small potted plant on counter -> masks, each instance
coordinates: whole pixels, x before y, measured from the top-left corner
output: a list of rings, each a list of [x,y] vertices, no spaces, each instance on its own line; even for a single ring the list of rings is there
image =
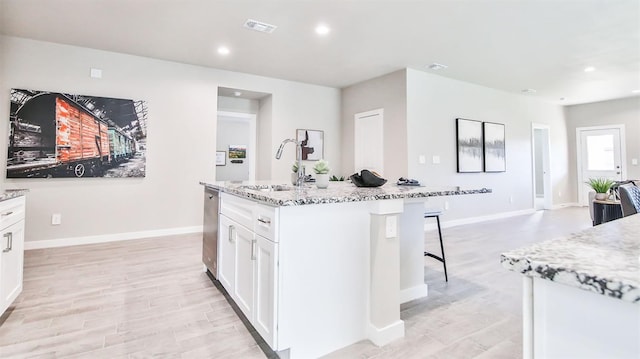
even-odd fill
[[[609,197],[608,193],[611,187],[615,182],[612,180],[604,178],[590,178],[588,182],[586,182],[596,193],[595,199],[600,200],[605,200]]]
[[[314,165],[313,169],[316,175],[316,186],[319,188],[328,188],[329,177],[328,172],[329,174],[330,169],[328,165],[328,162],[323,159],[321,159]]]

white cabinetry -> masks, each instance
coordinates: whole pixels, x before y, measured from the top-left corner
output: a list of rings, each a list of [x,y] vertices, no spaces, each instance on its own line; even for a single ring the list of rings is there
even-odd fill
[[[271,348],[276,348],[277,288],[277,277],[278,249],[276,231],[276,209],[230,195],[221,193],[221,202],[219,270],[219,280],[244,314]]]
[[[0,315],[6,310],[22,291],[23,275],[24,241],[25,198],[22,196],[1,202],[0,203],[0,300]]]

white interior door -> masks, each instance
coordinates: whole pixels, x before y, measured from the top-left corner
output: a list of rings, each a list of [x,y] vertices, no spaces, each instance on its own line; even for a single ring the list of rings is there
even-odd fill
[[[371,111],[355,114],[354,132],[355,136],[354,141],[354,153],[355,157],[354,166],[354,170],[358,172],[363,169],[367,169],[376,172],[382,176],[384,165],[383,156],[384,152],[383,129],[383,108]]]
[[[624,154],[624,126],[580,128],[577,129],[578,149],[578,172],[579,202],[583,205],[587,205],[588,192],[592,189],[584,183],[591,178],[605,178],[618,181],[622,180],[626,175],[623,165],[625,163]]]
[[[532,126],[533,159],[534,169],[533,173],[534,191],[533,196],[535,209],[552,209],[553,198],[552,194],[550,156],[550,126],[543,124],[538,124],[534,123]]]

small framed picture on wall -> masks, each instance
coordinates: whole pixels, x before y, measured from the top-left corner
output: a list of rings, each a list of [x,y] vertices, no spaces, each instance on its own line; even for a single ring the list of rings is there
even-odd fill
[[[216,166],[225,166],[226,164],[226,151],[216,151]]]

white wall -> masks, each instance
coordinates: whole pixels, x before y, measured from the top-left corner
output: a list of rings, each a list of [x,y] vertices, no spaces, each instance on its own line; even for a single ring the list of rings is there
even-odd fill
[[[627,159],[626,166],[628,179],[640,179],[640,165],[632,165],[631,161],[634,158],[640,162],[640,96],[626,98],[580,105],[566,106],[565,111],[567,122],[570,159],[572,163],[571,172],[573,181],[577,186],[576,145],[576,127],[582,127],[612,125],[621,124],[625,125],[625,131],[626,153]]]
[[[142,179],[39,179],[9,180],[2,178],[0,184],[3,188],[29,188],[27,199],[26,240],[30,241],[198,226],[202,225],[202,188],[197,182],[215,180],[215,152],[217,96],[218,87],[242,88],[272,94],[271,126],[265,135],[269,138],[261,142],[264,150],[275,153],[276,148],[266,148],[286,138],[294,136],[296,128],[317,128],[325,131],[325,157],[335,165],[340,166],[340,91],[336,89],[121,54],[77,47],[2,36],[0,40],[0,90],[6,97],[0,104],[0,116],[9,119],[9,88],[22,88],[101,96],[148,100],[149,109],[148,130],[147,178]],[[267,166],[274,177],[289,180],[289,168],[295,157],[295,150],[287,149],[281,161],[271,160]],[[0,147],[7,148],[8,120],[0,133]],[[91,79],[88,72],[91,67],[102,68],[103,79]],[[50,226],[51,213],[62,213],[62,226]],[[6,162],[6,151],[1,151],[0,161]]]
[[[407,69],[407,114],[408,174],[428,186],[440,187],[457,186],[464,188],[488,187],[494,191],[488,195],[459,196],[447,198],[435,198],[429,202],[435,206],[442,206],[445,199],[450,205],[450,210],[446,212],[446,220],[480,216],[503,212],[525,210],[533,207],[533,196],[531,122],[550,124],[552,163],[553,203],[575,202],[575,196],[568,196],[568,162],[566,130],[562,107],[542,102],[526,96],[512,94],[415,70]],[[456,117],[505,124],[507,171],[503,173],[456,173],[456,151],[455,132]],[[427,164],[418,164],[418,155],[425,155]],[[432,164],[433,155],[440,157],[441,164]]]
[[[347,177],[360,169],[354,168],[354,115],[360,113],[382,108],[384,112],[384,160],[384,177],[391,183],[395,183],[399,177],[407,176],[407,127],[406,116],[407,112],[406,91],[406,70],[402,70],[350,86],[342,90],[342,126],[343,138],[342,142],[343,152],[342,158],[343,164],[341,173],[335,173]],[[380,145],[371,142],[371,146]]]

